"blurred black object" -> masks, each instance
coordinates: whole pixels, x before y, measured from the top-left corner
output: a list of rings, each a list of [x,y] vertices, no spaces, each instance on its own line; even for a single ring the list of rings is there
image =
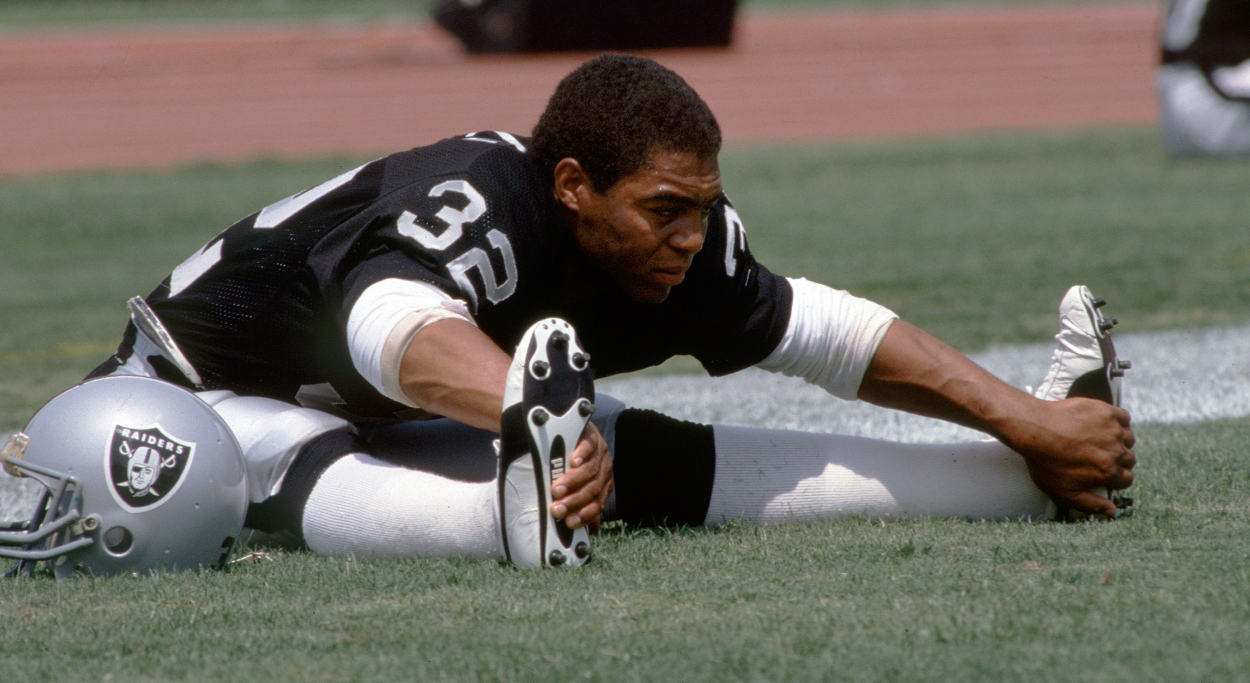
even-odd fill
[[[631,50],[680,47],[724,47],[730,45],[737,0],[443,0],[433,9],[436,22],[457,37],[471,53]]]
[[[1207,0],[1197,25],[1197,33],[1192,36],[1190,42],[1182,47],[1170,47],[1165,39],[1162,51],[1162,63],[1167,64],[1183,61],[1193,62],[1208,73],[1217,66],[1239,64],[1250,58],[1250,3],[1245,0]],[[1169,14],[1164,18],[1168,24],[1183,23],[1186,18]]]

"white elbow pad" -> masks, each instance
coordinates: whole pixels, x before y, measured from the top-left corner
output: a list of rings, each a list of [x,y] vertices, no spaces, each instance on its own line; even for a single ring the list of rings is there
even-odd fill
[[[838,397],[849,400],[856,399],[863,376],[889,326],[898,317],[892,311],[865,299],[804,279],[788,279],[794,292],[788,327],[779,345],[758,367],[789,376],[800,377]]]
[[[387,398],[412,407],[418,407],[403,393],[400,381],[400,369],[405,352],[412,339],[427,325],[439,320],[455,318],[475,324],[465,302],[453,298],[434,286],[423,282],[393,278],[380,281],[368,287],[355,302],[349,315],[346,331],[351,358],[356,369],[368,382]]]

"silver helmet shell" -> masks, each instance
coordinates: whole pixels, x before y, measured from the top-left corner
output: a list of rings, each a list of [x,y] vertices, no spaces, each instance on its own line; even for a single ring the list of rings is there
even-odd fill
[[[44,493],[29,521],[9,522],[0,533],[0,556],[19,559],[14,571],[29,573],[36,563],[44,560],[59,578],[81,573],[103,576],[223,567],[240,534],[248,503],[246,468],[239,445],[223,420],[195,394],[164,381],[145,377],[117,376],[89,380],[53,398],[5,446],[4,468],[10,475],[29,477],[43,484]]]

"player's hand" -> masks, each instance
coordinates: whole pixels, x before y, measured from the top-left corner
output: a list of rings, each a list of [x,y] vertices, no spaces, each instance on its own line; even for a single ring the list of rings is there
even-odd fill
[[[553,483],[552,492],[554,501],[551,507],[551,513],[555,519],[563,519],[567,526],[574,529],[588,525],[592,531],[599,527],[605,506],[613,485],[612,465],[609,450],[606,442],[593,423],[587,423],[585,431],[569,458],[569,469]]]
[[[1008,444],[1025,457],[1030,475],[1036,485],[1052,499],[1088,513],[1116,515],[1116,507],[1109,498],[1093,493],[1096,489],[1117,490],[1129,487],[1133,481],[1135,437],[1130,426],[1130,415],[1126,410],[1098,401],[1078,398],[1055,402],[1041,402],[1045,405],[1031,425],[1007,436]]]

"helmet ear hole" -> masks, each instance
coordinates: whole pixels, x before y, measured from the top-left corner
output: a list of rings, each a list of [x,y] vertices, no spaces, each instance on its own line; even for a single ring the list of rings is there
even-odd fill
[[[121,555],[129,551],[133,544],[133,536],[127,528],[119,526],[109,528],[103,535],[102,538],[106,550],[112,554],[117,555]]]

